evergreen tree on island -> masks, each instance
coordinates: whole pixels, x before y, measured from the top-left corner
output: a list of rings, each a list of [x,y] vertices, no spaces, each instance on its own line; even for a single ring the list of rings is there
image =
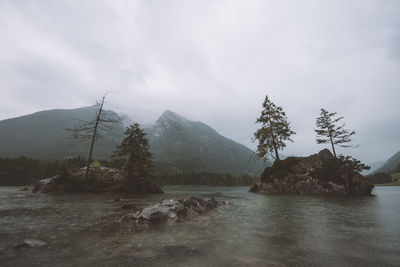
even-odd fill
[[[330,113],[326,109],[321,109],[320,117],[316,118],[316,124],[319,129],[314,129],[317,134],[317,138],[316,140],[318,144],[330,143],[331,145],[333,154],[337,158],[335,149],[335,145],[346,148],[352,146],[352,145],[347,144],[351,142],[351,136],[355,134],[355,131],[351,131],[345,128],[345,123],[339,126],[335,125],[340,122],[339,121],[343,119],[343,117],[339,117],[335,118],[337,114],[336,112]]]
[[[127,174],[127,178],[129,182],[134,184],[139,183],[144,179],[151,177],[153,173],[154,165],[152,159],[152,155],[149,150],[148,140],[145,136],[147,135],[140,127],[139,123],[135,123],[127,128],[124,133],[126,136],[113,154],[112,156],[123,168]]]
[[[258,159],[268,160],[269,156],[276,160],[280,160],[278,151],[283,150],[286,145],[286,141],[294,141],[290,138],[295,132],[290,129],[290,124],[287,120],[286,114],[281,107],[276,105],[266,96],[263,105],[263,109],[259,118],[257,118],[256,123],[260,123],[262,126],[254,134],[252,141],[254,142],[258,139],[257,151],[256,149],[257,154],[256,155]]]

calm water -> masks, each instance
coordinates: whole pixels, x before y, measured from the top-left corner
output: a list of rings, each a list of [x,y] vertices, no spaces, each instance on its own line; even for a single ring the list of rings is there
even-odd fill
[[[374,190],[374,197],[357,198],[302,196],[267,196],[248,193],[246,187],[190,187],[173,186],[164,188],[167,194],[148,197],[125,198],[126,202],[141,205],[155,202],[162,198],[197,196],[213,193],[217,199],[230,201],[232,205],[221,207],[207,215],[177,223],[151,226],[130,223],[118,223],[119,218],[129,212],[121,209],[122,203],[112,201],[118,196],[112,195],[34,195],[23,192],[18,192],[16,187],[0,187],[0,266],[7,266],[400,266],[400,187],[379,187]],[[47,247],[14,251],[13,246],[29,238],[42,240],[48,243]]]

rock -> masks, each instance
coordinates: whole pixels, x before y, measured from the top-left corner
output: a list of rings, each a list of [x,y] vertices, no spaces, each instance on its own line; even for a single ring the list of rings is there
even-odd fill
[[[192,198],[187,198],[180,201],[172,199],[166,200],[154,205],[145,208],[140,212],[133,214],[129,214],[121,218],[120,222],[126,221],[147,222],[151,223],[167,221],[168,220],[175,220],[186,217],[186,218],[205,213],[209,211],[214,209],[219,206],[229,204],[223,201],[219,202],[212,197],[200,198],[190,197]]]
[[[346,190],[344,186],[342,185],[335,184],[334,182],[328,182],[328,183],[331,187],[334,193],[335,192],[341,194],[346,194]]]
[[[183,215],[187,211],[183,205],[179,202],[175,200],[164,200],[161,204],[157,204],[149,207],[144,208],[138,215],[136,218],[141,221],[158,222],[171,218],[174,219],[178,217],[178,215]]]
[[[261,182],[254,183],[249,192],[269,194],[285,193],[300,194],[331,194],[354,195],[358,196],[363,195],[370,195],[373,187],[372,183],[366,178],[348,166],[344,165],[343,162],[333,156],[329,150],[325,149],[316,154],[306,157],[292,157],[274,162],[273,166],[266,168],[261,176]]]
[[[120,170],[115,168],[111,168],[103,166],[98,162],[92,162],[90,166],[89,178],[94,178],[99,180],[111,182],[114,181],[120,181],[124,179],[126,175],[123,171]],[[73,172],[72,175],[84,179],[86,171],[86,167],[83,167],[78,170]]]
[[[46,179],[41,180],[33,186],[31,192],[34,193],[39,193],[37,192],[46,193],[53,192],[57,191],[57,184],[56,182],[57,180],[60,176],[57,175]]]
[[[20,249],[33,248],[37,248],[46,246],[47,244],[46,242],[39,240],[32,239],[28,239],[15,246],[14,245],[14,249]]]

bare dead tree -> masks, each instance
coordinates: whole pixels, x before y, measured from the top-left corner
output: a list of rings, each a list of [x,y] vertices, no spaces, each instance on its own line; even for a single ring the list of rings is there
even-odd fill
[[[72,129],[66,129],[72,131],[74,138],[83,141],[90,141],[90,146],[89,153],[85,175],[85,179],[87,179],[89,174],[90,169],[90,165],[92,162],[92,157],[94,146],[96,140],[103,137],[99,132],[107,132],[111,131],[113,127],[116,123],[120,123],[125,118],[122,116],[113,116],[104,111],[103,107],[105,103],[105,99],[108,93],[105,93],[100,100],[96,102],[96,114],[93,120],[89,121],[82,121]]]

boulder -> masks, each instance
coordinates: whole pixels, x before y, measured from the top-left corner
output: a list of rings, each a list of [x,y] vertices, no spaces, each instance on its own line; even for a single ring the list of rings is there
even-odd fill
[[[174,199],[164,200],[154,205],[145,208],[141,211],[133,214],[126,215],[120,219],[120,222],[127,221],[146,222],[150,223],[161,222],[172,220],[174,221],[180,218],[186,218],[205,213],[216,208],[217,207],[222,205],[229,204],[227,202],[215,200],[213,197],[200,198],[190,197],[192,198],[180,199]]]
[[[267,167],[262,174],[260,182],[255,182],[250,189],[250,192],[269,194],[285,193],[298,194],[330,194],[353,195],[359,196],[362,195],[370,195],[374,186],[368,179],[357,172],[352,168],[346,165],[340,160],[334,157],[330,151],[326,149],[316,154],[306,157],[290,157],[284,160],[277,160],[271,167]]]
[[[39,193],[37,192],[45,193],[54,192],[58,191],[57,180],[60,176],[59,175],[48,178],[44,179],[43,179],[38,182],[32,187],[31,192],[34,193]]]

